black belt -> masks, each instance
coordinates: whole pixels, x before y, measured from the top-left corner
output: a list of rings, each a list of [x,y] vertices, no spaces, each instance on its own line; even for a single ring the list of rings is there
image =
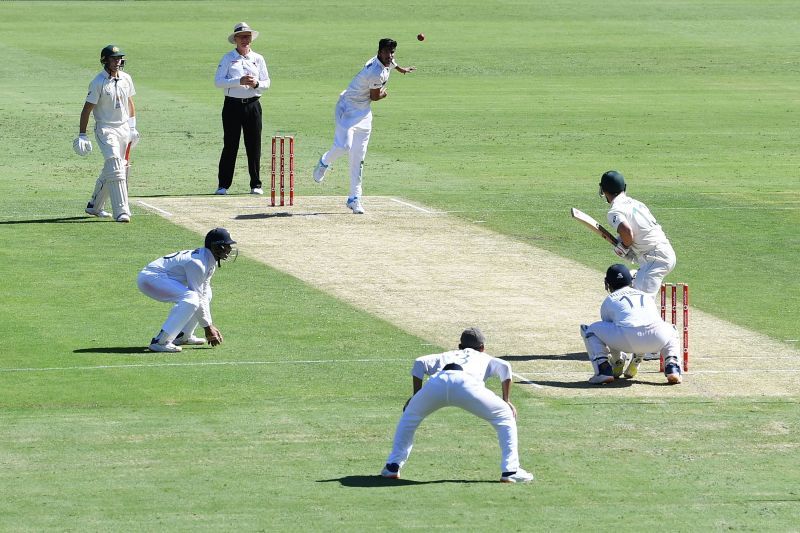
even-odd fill
[[[460,371],[464,369],[458,364],[454,363],[449,363],[442,368],[443,371],[453,370],[454,371]]]
[[[238,98],[234,97],[226,96],[226,100],[232,100],[242,103],[240,104],[245,104],[253,102],[258,100],[261,97],[257,96],[248,98]]]

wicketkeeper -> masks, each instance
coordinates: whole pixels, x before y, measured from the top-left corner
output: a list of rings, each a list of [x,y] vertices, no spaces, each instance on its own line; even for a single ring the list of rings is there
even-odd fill
[[[130,222],[131,213],[128,202],[126,170],[126,150],[129,144],[133,147],[139,142],[139,134],[136,128],[135,106],[132,97],[136,94],[132,78],[123,71],[125,60],[125,53],[115,45],[108,45],[101,50],[100,59],[103,69],[91,82],[86,100],[80,116],[79,134],[72,144],[77,155],[86,156],[92,151],[92,144],[86,133],[90,114],[95,116],[95,136],[104,159],[104,165],[96,182],[94,192],[85,210],[90,215],[105,218],[113,216],[116,222]],[[105,202],[110,196],[112,215],[108,214],[104,209]]]
[[[222,334],[212,323],[210,304],[212,298],[211,279],[217,267],[231,256],[233,250],[232,245],[236,243],[225,228],[215,228],[206,234],[204,247],[193,250],[183,250],[162,257],[150,263],[139,273],[137,281],[138,287],[145,295],[162,302],[171,302],[175,303],[160,331],[151,341],[149,349],[158,352],[181,352],[181,345],[203,345],[206,341],[212,346],[217,346],[223,342]],[[205,339],[193,336],[198,324],[205,329]]]

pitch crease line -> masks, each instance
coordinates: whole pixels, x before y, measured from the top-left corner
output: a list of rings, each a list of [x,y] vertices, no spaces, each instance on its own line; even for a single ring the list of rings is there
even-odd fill
[[[144,206],[149,209],[156,211],[164,215],[171,218],[172,214],[168,212],[141,200],[138,201],[139,204]]]
[[[436,214],[436,212],[425,209],[407,202],[402,201],[398,199],[392,198],[390,198],[391,201],[404,205],[423,212],[430,214]]]

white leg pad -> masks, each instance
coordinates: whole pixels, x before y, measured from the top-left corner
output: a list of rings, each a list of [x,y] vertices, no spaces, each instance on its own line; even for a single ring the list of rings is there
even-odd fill
[[[125,160],[117,158],[108,158],[105,162],[101,176],[103,181],[102,190],[107,190],[111,201],[112,214],[115,221],[122,214],[130,216],[130,211],[128,203],[127,185],[125,174]]]

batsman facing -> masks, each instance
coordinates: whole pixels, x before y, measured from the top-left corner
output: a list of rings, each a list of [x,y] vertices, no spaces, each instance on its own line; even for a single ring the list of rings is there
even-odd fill
[[[87,97],[80,116],[78,137],[73,141],[73,148],[78,155],[87,156],[92,150],[92,144],[86,133],[90,114],[95,116],[95,136],[104,158],[104,165],[96,182],[94,192],[85,210],[87,214],[103,218],[112,217],[118,222],[130,222],[131,213],[128,203],[126,175],[126,150],[128,146],[135,147],[139,140],[139,134],[136,128],[135,106],[132,97],[136,94],[132,79],[128,74],[122,71],[125,63],[125,53],[115,45],[108,45],[101,50],[100,59],[103,69],[90,83]],[[104,205],[109,196],[112,204],[112,215],[108,214],[104,209]]]
[[[203,345],[206,341],[212,346],[217,346],[223,342],[222,334],[212,323],[210,304],[212,298],[211,279],[217,267],[235,251],[231,246],[236,243],[225,228],[215,228],[207,233],[203,247],[192,250],[178,251],[155,260],[148,264],[138,275],[137,282],[139,289],[146,295],[158,301],[175,303],[160,331],[151,341],[149,349],[156,352],[181,352],[181,345]],[[193,336],[198,324],[205,329],[205,339]]]

